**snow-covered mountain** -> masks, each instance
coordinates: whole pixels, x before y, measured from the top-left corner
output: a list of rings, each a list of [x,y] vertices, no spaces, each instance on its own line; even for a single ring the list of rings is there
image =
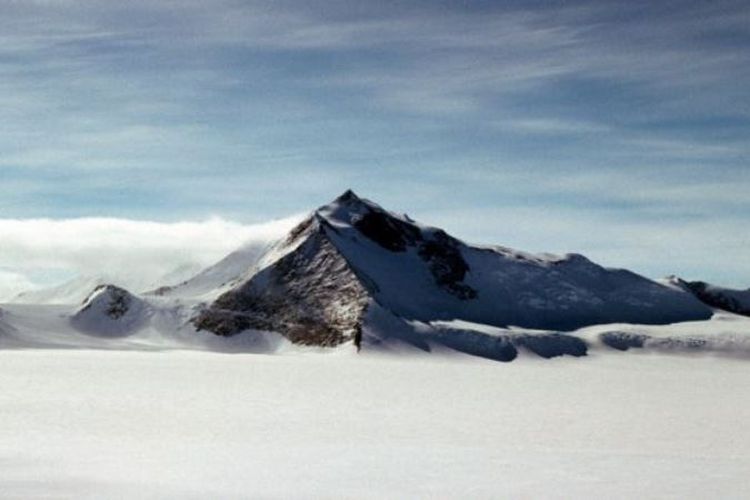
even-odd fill
[[[378,308],[397,318],[424,323],[455,320],[498,327],[518,326],[526,328],[552,330],[570,330],[589,325],[605,323],[661,324],[710,318],[712,311],[690,294],[660,284],[625,270],[606,269],[575,253],[561,257],[534,256],[500,247],[477,247],[466,244],[438,229],[422,225],[405,216],[393,214],[349,191],[313,213],[261,258],[255,272],[246,274],[194,319],[195,326],[222,335],[232,335],[247,329],[278,331],[294,342],[317,345],[336,345],[351,341],[359,346],[368,329],[368,312]]]
[[[145,323],[150,307],[145,301],[135,296],[126,290],[113,285],[100,285],[86,298],[84,302],[71,318],[71,323],[78,329],[86,333],[113,336],[128,335],[138,330]]]
[[[603,268],[580,255],[533,255],[502,247],[472,246],[442,231],[390,212],[350,191],[313,212],[278,242],[247,244],[211,266],[175,286],[171,280],[143,295],[97,280],[70,284],[42,298],[41,303],[4,303],[0,326],[0,347],[70,347],[136,349],[204,349],[224,351],[277,352],[283,350],[391,351],[463,353],[507,362],[524,353],[549,358],[563,355],[584,356],[593,349],[614,352],[636,348],[675,352],[707,351],[735,356],[750,356],[750,319],[715,311],[716,306],[738,313],[745,309],[710,302],[685,283],[667,281],[661,284],[625,270]],[[740,305],[747,303],[734,293],[730,295]],[[715,297],[716,287],[703,287]]]

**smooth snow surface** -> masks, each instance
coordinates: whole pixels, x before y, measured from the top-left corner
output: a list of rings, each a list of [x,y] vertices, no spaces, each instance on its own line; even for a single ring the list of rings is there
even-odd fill
[[[0,350],[0,498],[51,498],[90,499],[125,498],[624,498],[748,498],[750,494],[750,374],[746,362],[726,358],[665,356],[640,352],[543,361],[532,358],[505,365],[476,358],[416,355],[406,358],[348,354],[274,356],[177,351],[164,353],[68,350]]]

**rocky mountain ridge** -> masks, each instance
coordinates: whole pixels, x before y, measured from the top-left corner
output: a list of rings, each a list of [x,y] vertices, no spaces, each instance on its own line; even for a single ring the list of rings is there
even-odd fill
[[[746,290],[738,290],[714,285],[701,281],[687,281],[677,277],[672,276],[667,278],[668,282],[691,293],[698,299],[707,305],[714,308],[745,316],[750,316],[750,289]]]

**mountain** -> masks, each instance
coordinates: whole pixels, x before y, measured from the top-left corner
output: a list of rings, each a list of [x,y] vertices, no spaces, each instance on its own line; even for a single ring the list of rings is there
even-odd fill
[[[43,300],[3,304],[0,314],[0,348],[180,349],[265,353],[328,350],[453,355],[457,352],[505,362],[529,354],[545,358],[637,350],[677,353],[709,352],[732,357],[750,357],[750,318],[716,310],[717,297],[725,297],[720,306],[740,313],[744,292],[668,281],[660,284],[625,270],[607,269],[578,254],[559,256],[530,254],[503,247],[470,245],[446,233],[385,209],[349,191],[315,211],[273,244],[268,238],[244,245],[214,265],[175,285],[175,278],[195,271],[182,266],[151,293],[137,294],[100,280],[63,287]]]
[[[738,290],[722,287],[699,281],[687,281],[677,277],[672,276],[667,279],[670,283],[691,293],[698,299],[707,305],[714,308],[746,316],[750,316],[750,289],[746,290]]]
[[[269,250],[245,274],[240,275],[192,319],[196,328],[228,337],[249,329],[279,332],[294,343],[327,346],[351,342],[358,346],[386,340],[378,322],[422,323],[457,322],[494,327],[520,327],[564,332],[589,325],[608,323],[662,324],[711,318],[712,310],[689,293],[650,280],[629,271],[605,268],[576,253],[563,256],[536,256],[501,247],[481,247],[469,245],[437,228],[422,225],[405,216],[394,214],[348,191],[328,205],[320,207]],[[421,334],[403,333],[400,339],[424,348],[436,340],[443,345],[460,337],[455,328]],[[464,343],[483,345],[489,335],[467,338]],[[407,331],[394,325],[391,332]]]

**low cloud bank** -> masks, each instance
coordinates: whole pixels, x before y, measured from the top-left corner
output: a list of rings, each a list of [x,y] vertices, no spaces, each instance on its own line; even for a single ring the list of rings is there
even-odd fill
[[[157,283],[161,278],[209,265],[244,244],[267,244],[282,236],[300,220],[300,215],[260,224],[242,224],[215,217],[204,221],[190,221],[169,223],[110,218],[48,219],[0,219],[0,301],[8,300],[24,290],[52,286],[77,276],[102,276],[134,289],[141,289]]]

